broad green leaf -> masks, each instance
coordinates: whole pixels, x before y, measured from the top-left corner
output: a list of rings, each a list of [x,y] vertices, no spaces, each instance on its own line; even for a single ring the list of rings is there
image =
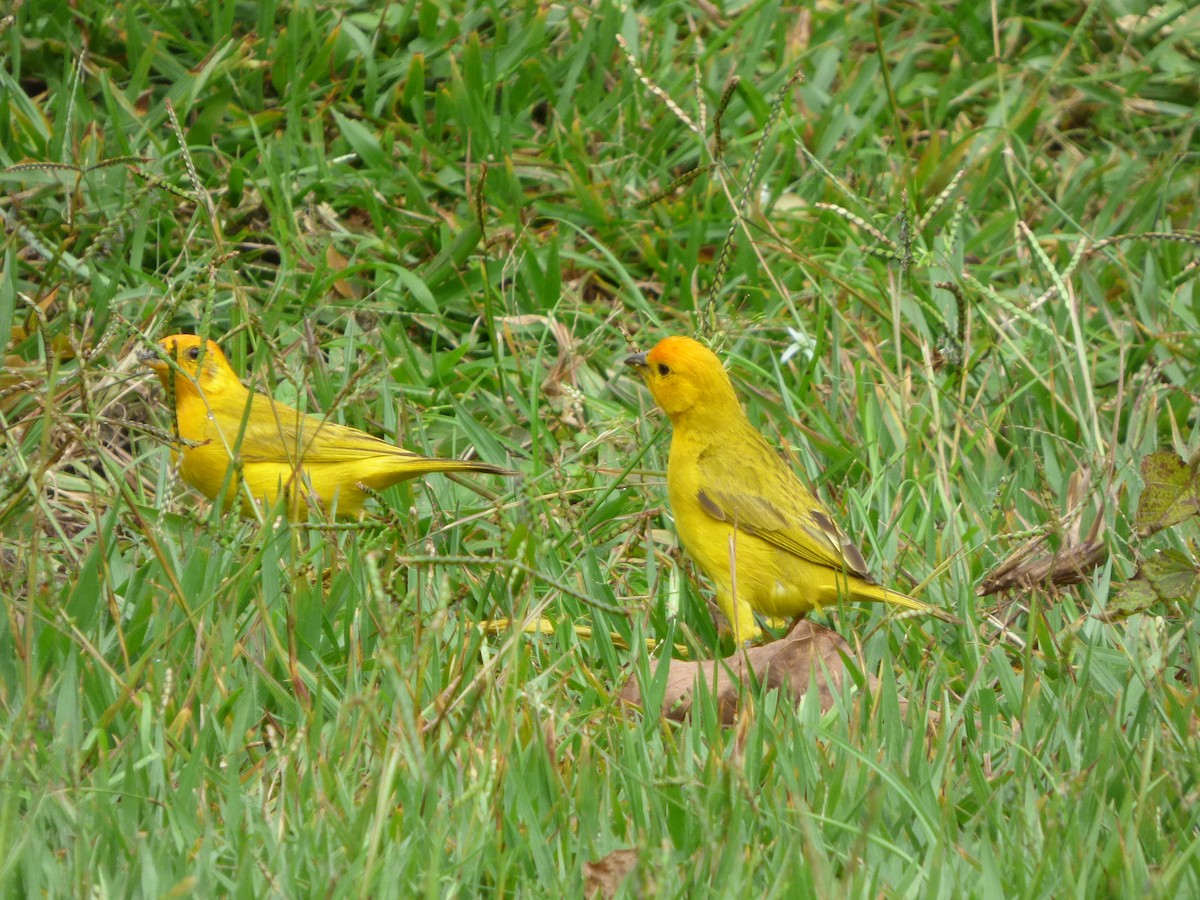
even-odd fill
[[[1114,611],[1127,616],[1145,610],[1159,602],[1182,601],[1193,600],[1200,585],[1200,571],[1193,560],[1179,550],[1169,549],[1159,552],[1142,564],[1133,578],[1121,586],[1112,605]]]
[[[1164,450],[1147,455],[1141,462],[1141,473],[1146,486],[1140,498],[1135,518],[1135,525],[1139,534],[1148,535],[1181,522],[1200,512],[1200,485],[1197,481],[1197,473],[1174,451]]]

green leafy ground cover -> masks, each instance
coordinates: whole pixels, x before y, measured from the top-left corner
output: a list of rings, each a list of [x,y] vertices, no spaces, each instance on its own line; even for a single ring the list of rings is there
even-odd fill
[[[0,333],[10,337],[0,389],[0,884],[6,896],[244,896],[579,895],[597,860],[632,863],[625,892],[669,896],[1186,896],[1200,893],[1194,538],[1198,315],[1200,19],[1185,3],[904,4],[330,3],[26,2],[0,8],[0,208],[5,226]],[[723,647],[694,574],[675,548],[663,485],[665,423],[621,365],[629,344],[700,330],[719,344],[753,418],[809,478],[883,578],[957,614],[962,626],[851,607],[818,617],[855,641],[883,690],[830,712],[758,696],[730,729],[702,702],[686,724],[663,724],[654,705],[666,646],[709,657]],[[216,516],[170,471],[157,388],[135,362],[146,341],[183,329],[217,335],[238,370],[279,397],[429,453],[478,456],[522,469],[520,482],[429,480],[388,490],[363,525],[297,527]],[[613,698],[630,672],[647,687],[647,714],[626,713]],[[978,597],[991,572],[1006,589]]]

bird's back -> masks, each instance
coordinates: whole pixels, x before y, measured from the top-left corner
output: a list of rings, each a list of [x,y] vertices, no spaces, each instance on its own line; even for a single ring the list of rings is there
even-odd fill
[[[250,393],[212,404],[210,421],[218,426],[201,447],[183,450],[186,477],[190,455],[193,469],[200,479],[187,478],[212,498],[218,493],[232,454],[240,461],[242,477],[252,496],[273,505],[281,491],[300,483],[300,498],[315,494],[327,510],[336,505],[339,515],[355,515],[368,497],[360,485],[378,491],[407,479],[434,472],[479,471],[507,474],[507,470],[482,462],[424,457],[351,427],[313,417],[261,393]],[[307,505],[300,501],[300,513]]]
[[[676,429],[672,443],[672,464],[679,444],[679,465],[674,474],[681,490],[672,489],[673,502],[677,493],[686,491],[709,519],[737,526],[746,533],[756,535],[781,549],[814,564],[847,571],[861,578],[869,578],[862,556],[834,523],[822,504],[743,415],[727,423],[723,428],[703,431]]]

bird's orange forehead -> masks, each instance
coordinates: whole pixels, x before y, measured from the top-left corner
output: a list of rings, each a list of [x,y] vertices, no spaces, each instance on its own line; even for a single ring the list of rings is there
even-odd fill
[[[205,355],[212,354],[219,358],[224,359],[224,354],[213,340],[202,340],[199,335],[187,334],[177,334],[169,336],[158,341],[159,346],[169,355],[180,361],[188,351],[194,348],[203,346]]]
[[[647,355],[647,362],[654,364],[663,363],[674,368],[690,361],[706,360],[710,358],[715,359],[715,355],[704,345],[690,338],[681,336],[669,336],[661,340]]]
[[[177,334],[162,339],[158,342],[161,347],[168,352],[175,355],[192,347],[199,346],[203,343],[198,335],[187,334]],[[212,342],[208,342],[210,347],[214,346]]]

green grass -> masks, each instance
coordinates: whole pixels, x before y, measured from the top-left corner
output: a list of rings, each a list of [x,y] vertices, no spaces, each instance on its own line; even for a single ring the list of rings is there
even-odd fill
[[[243,896],[580,895],[585,865],[624,847],[638,852],[629,896],[1195,896],[1200,890],[1197,616],[1191,597],[1115,621],[1096,617],[1154,549],[1190,550],[1196,520],[1143,539],[1133,529],[1141,458],[1157,448],[1195,451],[1200,331],[1196,244],[1138,235],[1200,231],[1200,20],[1185,2],[989,5],[719,4],[713,16],[689,4],[243,3],[27,3],[0,32],[0,212],[5,222],[0,335],[12,335],[0,390],[0,888],[5,896]],[[954,611],[966,624],[888,619],[876,608],[822,615],[860,647],[884,689],[831,712],[756,696],[729,730],[703,701],[684,725],[621,710],[614,697],[630,672],[660,697],[658,640],[707,656],[724,649],[691,566],[675,549],[662,479],[668,441],[661,417],[621,364],[628,344],[701,329],[717,340],[754,419],[812,480],[883,579]],[[169,469],[157,388],[135,362],[143,342],[183,329],[218,335],[236,368],[280,397],[433,454],[477,454],[522,470],[520,482],[474,479],[485,492],[439,478],[389,490],[362,527],[288,526],[217,517]],[[1100,517],[1109,554],[1079,585],[975,596],[982,576],[1034,535],[1052,552],[1073,547]],[[734,75],[719,165],[650,206],[638,204],[714,158],[713,109]],[[477,622],[544,619],[551,633],[484,632]],[[847,212],[869,225],[912,254],[906,266]],[[1072,261],[1082,244],[1135,234]],[[697,126],[698,134],[648,86],[651,81]]]

